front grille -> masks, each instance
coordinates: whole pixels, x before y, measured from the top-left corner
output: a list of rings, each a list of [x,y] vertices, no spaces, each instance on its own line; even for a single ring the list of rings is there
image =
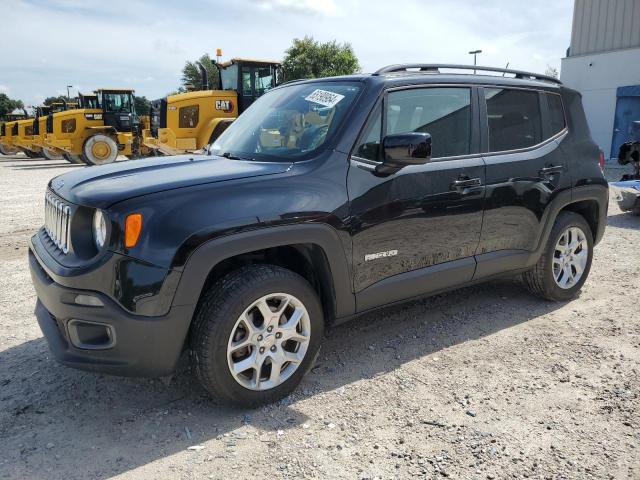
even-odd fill
[[[45,223],[44,227],[47,234],[56,246],[59,249],[66,255],[69,250],[70,226],[70,207],[56,197],[48,191],[45,198]]]

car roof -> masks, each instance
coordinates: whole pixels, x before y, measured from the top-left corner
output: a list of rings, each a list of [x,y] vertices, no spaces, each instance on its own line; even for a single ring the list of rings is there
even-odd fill
[[[490,67],[475,67],[476,71],[486,69],[493,73],[468,73],[442,72],[441,69],[461,70],[469,72],[474,70],[474,66],[442,65],[429,65],[429,71],[415,71],[411,70],[389,71],[380,70],[374,73],[360,74],[310,79],[287,82],[283,85],[295,83],[346,81],[353,81],[377,84],[385,88],[417,85],[438,84],[474,85],[483,86],[504,86],[526,88],[544,89],[556,91],[563,87],[560,81],[549,76],[513,70],[501,69]]]

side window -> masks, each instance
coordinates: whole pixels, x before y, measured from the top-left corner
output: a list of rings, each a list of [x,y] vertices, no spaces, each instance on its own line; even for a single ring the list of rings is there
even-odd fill
[[[255,75],[254,90],[256,95],[260,96],[273,87],[273,77],[274,79],[272,68],[270,67],[260,67],[255,69]]]
[[[548,106],[550,121],[551,135],[555,135],[561,131],[566,127],[566,124],[562,100],[560,95],[547,93],[546,95]]]
[[[388,104],[386,112],[387,134],[395,134],[413,132],[422,132],[429,133],[432,138],[432,158],[465,155],[470,153],[471,123],[471,90],[467,88],[447,88],[433,87],[391,92],[388,96]]]
[[[191,105],[179,109],[179,128],[193,128],[197,126],[199,119],[199,105]]]
[[[380,111],[378,108],[374,114],[374,118],[370,119],[369,123],[355,152],[355,156],[374,161],[380,161],[381,132],[382,116]]]
[[[512,150],[534,146],[542,141],[542,126],[538,92],[525,90],[490,88],[485,88],[485,95],[487,107],[489,138],[489,150],[493,152]]]
[[[242,67],[242,96],[252,96],[253,94],[251,78],[251,68],[247,67]]]

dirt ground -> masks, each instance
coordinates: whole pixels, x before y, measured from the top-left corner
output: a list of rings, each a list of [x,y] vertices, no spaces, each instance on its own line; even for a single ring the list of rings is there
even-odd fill
[[[491,479],[506,478],[640,478],[640,218],[621,213],[612,203],[606,237],[596,249],[592,272],[580,298],[568,303],[550,303],[533,298],[511,280],[492,282],[367,315],[329,332],[316,366],[295,393],[279,403],[252,411],[223,408],[211,403],[185,364],[168,386],[160,380],[116,378],[72,370],[54,363],[33,315],[35,295],[30,282],[26,256],[29,237],[42,223],[44,188],[51,177],[79,167],[60,161],[33,160],[0,156],[0,479],[147,479],[352,478],[356,479],[427,478]]]

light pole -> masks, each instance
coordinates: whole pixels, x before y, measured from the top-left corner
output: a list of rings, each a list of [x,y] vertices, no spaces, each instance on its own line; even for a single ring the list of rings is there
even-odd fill
[[[70,99],[70,88],[74,87],[72,86],[74,85],[67,85],[67,99]]]
[[[474,68],[477,64],[476,62],[477,58],[477,54],[483,53],[482,52],[482,50],[478,49],[479,50],[470,51],[469,54],[472,54],[474,57]],[[476,74],[476,69],[474,69],[474,74]]]

